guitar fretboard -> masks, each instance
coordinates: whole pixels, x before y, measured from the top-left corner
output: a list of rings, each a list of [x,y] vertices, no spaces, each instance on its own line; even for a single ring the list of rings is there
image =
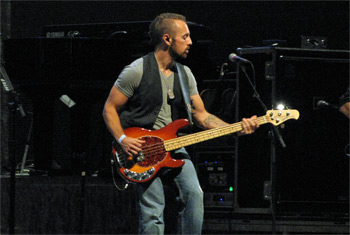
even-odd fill
[[[164,142],[164,146],[166,151],[171,151],[179,148],[188,146],[208,140],[223,136],[237,132],[242,130],[242,126],[240,121],[236,123],[225,126],[216,128],[195,133],[184,136],[169,140],[165,141]],[[257,121],[259,125],[265,124],[268,123],[265,117],[266,116],[262,116],[257,118]]]

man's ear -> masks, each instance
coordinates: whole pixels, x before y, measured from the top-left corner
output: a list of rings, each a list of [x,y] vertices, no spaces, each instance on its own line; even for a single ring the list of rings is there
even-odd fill
[[[164,39],[166,44],[169,44],[171,42],[171,38],[170,35],[166,34],[164,34],[163,39]]]

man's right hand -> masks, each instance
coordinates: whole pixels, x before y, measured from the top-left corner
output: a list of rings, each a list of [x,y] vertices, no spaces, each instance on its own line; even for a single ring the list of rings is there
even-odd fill
[[[129,137],[125,137],[121,142],[121,144],[120,144],[124,151],[126,153],[129,155],[137,155],[142,149],[142,144],[146,141],[135,138]]]

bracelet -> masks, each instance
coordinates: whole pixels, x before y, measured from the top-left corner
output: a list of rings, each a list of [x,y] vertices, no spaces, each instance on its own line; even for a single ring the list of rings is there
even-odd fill
[[[124,134],[118,139],[118,143],[121,144],[122,140],[127,136]]]

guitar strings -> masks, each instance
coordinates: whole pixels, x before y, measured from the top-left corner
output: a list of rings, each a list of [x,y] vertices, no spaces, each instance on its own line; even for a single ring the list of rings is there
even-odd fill
[[[182,142],[187,142],[185,143],[189,145],[189,143],[195,142],[195,143],[204,136],[208,136],[208,134],[203,131],[203,132],[190,135],[177,138],[176,138],[172,140],[168,140],[168,145],[179,144]],[[225,135],[227,131],[231,134],[233,129],[234,131],[232,132],[238,131],[241,129],[241,123],[236,123],[231,125],[216,129],[217,130],[207,130],[207,132],[212,132],[211,137],[216,135],[221,136]],[[159,143],[148,145],[143,148],[142,149],[143,154],[161,154],[165,152],[166,152],[164,146],[164,142],[160,142],[162,143]],[[198,136],[197,137],[194,141],[192,137],[194,135]],[[205,140],[210,139],[212,138],[205,138]],[[188,140],[192,140],[193,141],[188,142]]]
[[[215,130],[211,129],[211,130],[204,131],[200,133],[197,133],[181,137],[166,141],[168,146],[169,145],[180,144],[182,140],[182,142],[186,142],[187,145],[191,145],[188,143],[197,142],[198,142],[199,137],[207,136],[209,135],[205,132],[212,132],[211,136],[215,135],[216,136],[217,134],[217,137],[227,134],[236,132],[242,129],[241,126],[241,122],[239,122],[234,124],[222,127]],[[142,149],[143,154],[162,154],[166,151],[164,146],[164,142],[160,142],[162,143],[159,143],[148,145],[143,148]],[[259,124],[265,123],[264,116],[257,118]],[[193,135],[197,135],[196,141],[188,142],[188,140],[191,140]],[[206,138],[205,140],[212,139],[210,138]]]
[[[169,152],[180,147],[178,145],[182,145],[181,148],[197,142],[208,140],[213,138],[222,136],[242,130],[241,121],[236,123],[232,124],[222,127],[208,130],[172,139],[145,146],[142,149],[144,154],[164,154],[164,152]],[[269,122],[271,123],[272,118],[265,116],[257,117],[258,124],[264,124]],[[208,132],[211,135],[208,139]],[[266,117],[271,120],[266,121]],[[197,136],[197,138],[193,138],[193,136]],[[199,141],[197,140],[203,138]]]
[[[242,130],[241,122],[240,122],[218,128],[204,131],[203,131],[199,133],[192,134],[185,136],[166,141],[169,145],[173,145],[182,142],[180,141],[186,142],[187,146],[188,144],[188,140],[190,143],[193,135],[197,135],[199,137],[195,139],[199,139],[204,137],[202,136],[208,136],[208,132],[212,132],[211,136],[217,137],[226,135],[227,134],[236,132],[240,130]],[[257,120],[259,124],[262,124],[266,122],[264,118],[264,116],[260,117],[258,117]],[[205,140],[208,140],[212,138],[210,138],[205,138]],[[191,142],[195,142],[197,141],[193,141]]]
[[[201,137],[206,136],[205,133],[196,133],[198,134],[188,135],[190,136],[185,136],[173,139],[174,140],[168,140],[169,145],[176,144],[183,142],[191,143],[191,141],[189,142],[187,141],[193,139],[192,137],[193,135],[197,135],[197,136],[196,140],[200,139]],[[162,143],[159,143],[148,145],[141,149],[144,151],[142,152],[147,154],[152,152],[154,153],[158,153],[153,151],[155,150],[159,150],[160,148],[163,149],[164,147],[164,142],[160,142]],[[215,131],[211,130],[213,133],[211,136],[216,135],[214,136],[218,135],[214,133],[214,132],[219,133],[219,136],[223,135],[222,133],[227,127],[225,128],[220,128]],[[229,129],[233,129],[234,127],[235,126],[230,126]],[[209,139],[211,138],[207,138],[205,139]],[[193,141],[196,142],[198,142],[197,141]],[[149,150],[151,151],[148,151]]]
[[[201,140],[205,141],[213,138],[222,136],[242,130],[241,122],[239,122],[219,128],[203,131],[199,133],[196,133],[185,136],[172,139],[162,142],[146,146],[142,149],[144,154],[163,154],[164,152],[168,152],[177,148],[178,148],[177,145],[182,144],[182,146],[183,147],[190,145],[190,144],[199,142],[201,142],[197,140],[201,137],[208,136],[208,132],[210,132],[211,136],[209,138],[207,137]],[[271,121],[272,120],[268,121],[266,119],[266,115],[264,116],[258,117],[257,120],[258,124],[264,124]],[[167,151],[167,149],[165,149],[165,145],[164,142],[169,147]],[[193,138],[196,134],[197,138]],[[185,142],[187,144],[183,145]],[[171,145],[175,145],[175,147],[173,146]]]

